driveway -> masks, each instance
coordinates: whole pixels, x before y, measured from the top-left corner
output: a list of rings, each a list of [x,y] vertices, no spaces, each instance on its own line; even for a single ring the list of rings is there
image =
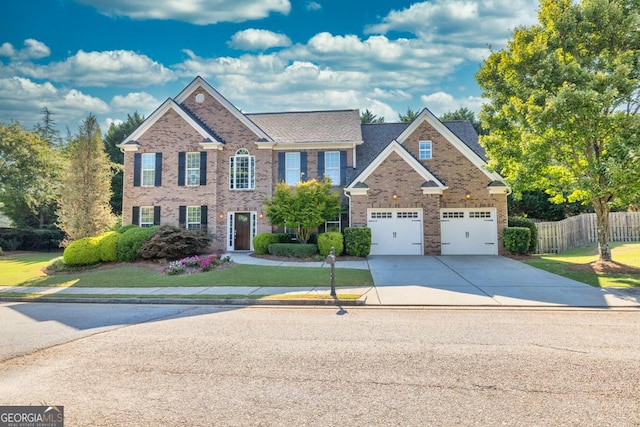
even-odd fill
[[[375,286],[367,295],[366,304],[452,306],[557,306],[580,307],[639,307],[637,302],[627,300],[610,291],[600,289],[541,270],[512,259],[500,256],[369,256],[369,265]]]

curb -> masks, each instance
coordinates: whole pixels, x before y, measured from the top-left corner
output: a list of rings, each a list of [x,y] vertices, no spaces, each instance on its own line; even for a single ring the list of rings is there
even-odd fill
[[[320,299],[264,299],[234,298],[222,299],[209,298],[205,299],[187,298],[141,298],[137,297],[125,298],[89,298],[45,297],[0,297],[0,302],[32,302],[57,303],[130,304],[169,304],[192,305],[229,305],[248,306],[252,305],[261,306],[363,306],[366,299],[348,300]]]

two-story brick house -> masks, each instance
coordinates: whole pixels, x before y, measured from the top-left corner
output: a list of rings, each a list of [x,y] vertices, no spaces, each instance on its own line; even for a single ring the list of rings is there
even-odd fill
[[[327,176],[344,195],[346,213],[325,227],[368,226],[372,229],[372,254],[497,254],[502,246],[501,233],[507,221],[506,197],[508,189],[500,176],[484,169],[483,151],[477,143],[477,135],[469,122],[442,123],[425,109],[412,124],[361,124],[358,110],[244,114],[198,76],[177,96],[164,102],[120,146],[125,154],[123,223],[145,226],[157,224],[183,225],[188,228],[204,228],[214,237],[213,248],[224,251],[251,250],[254,234],[273,231],[263,209],[264,198],[271,195],[277,182],[297,183],[302,180]]]

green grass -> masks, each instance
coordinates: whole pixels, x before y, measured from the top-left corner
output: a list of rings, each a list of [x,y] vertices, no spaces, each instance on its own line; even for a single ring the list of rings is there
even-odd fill
[[[201,286],[330,286],[330,269],[324,268],[265,266],[238,264],[230,267],[197,274],[169,276],[144,267],[133,265],[119,266],[111,268],[88,270],[48,276],[41,271],[51,260],[60,254],[22,253],[0,257],[0,285],[19,286],[71,286],[79,288],[84,287],[178,287]],[[336,269],[336,286],[372,286],[372,280],[368,270],[346,269]]]
[[[549,254],[539,255],[523,262],[538,268],[597,287],[640,287],[640,274],[601,274],[591,271],[574,271],[571,266],[591,263],[598,260],[597,245],[594,244],[573,249],[560,254]],[[615,262],[633,267],[640,268],[640,243],[613,243],[612,248],[612,257]]]

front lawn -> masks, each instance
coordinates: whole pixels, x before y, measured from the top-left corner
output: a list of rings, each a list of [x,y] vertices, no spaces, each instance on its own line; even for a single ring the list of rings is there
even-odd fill
[[[538,268],[597,287],[640,287],[640,243],[612,243],[612,256],[614,263],[602,266],[595,263],[598,259],[597,245],[594,244],[573,249],[560,254],[551,254],[537,255],[523,262]]]
[[[236,264],[217,270],[201,273],[185,275],[169,276],[144,266],[136,264],[122,264],[106,265],[101,268],[71,273],[47,275],[41,271],[52,259],[58,257],[59,253],[19,253],[0,256],[0,285],[9,286],[52,286],[95,287],[178,287],[201,286],[280,286],[284,287],[305,286],[330,286],[330,269],[324,268],[265,266]],[[368,270],[346,269],[336,269],[336,285],[341,287],[350,286],[372,286],[372,280]]]

